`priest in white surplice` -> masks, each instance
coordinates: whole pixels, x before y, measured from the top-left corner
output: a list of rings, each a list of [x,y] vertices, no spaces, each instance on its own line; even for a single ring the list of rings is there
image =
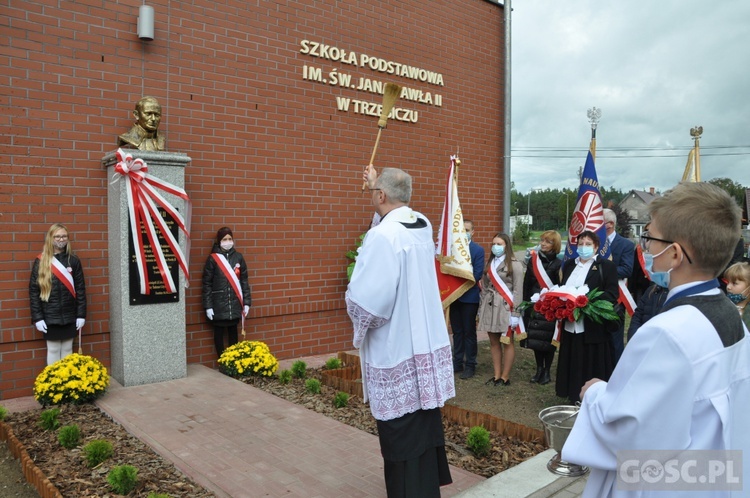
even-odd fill
[[[729,261],[740,230],[740,209],[724,191],[708,183],[682,183],[648,205],[652,219],[649,231],[640,236],[651,281],[669,288],[668,298],[661,312],[642,326],[628,344],[609,381],[593,379],[585,384],[581,392],[582,406],[572,431],[562,450],[562,460],[592,467],[583,497],[632,496],[698,496],[703,497],[750,496],[750,411],[750,336],[731,302],[718,288],[717,277]],[[713,476],[705,474],[706,463],[722,473]],[[738,450],[717,456],[705,450]],[[736,490],[737,478],[744,479],[743,489]],[[741,465],[735,456],[744,452]]]
[[[455,396],[451,347],[438,287],[434,258],[435,250],[432,227],[427,218],[409,207],[412,181],[408,174],[397,168],[385,168],[379,176],[370,164],[364,174],[377,215],[361,246],[346,294],[347,309],[354,326],[354,346],[360,350],[365,401],[369,401],[372,413],[377,421],[388,497],[440,497],[439,487],[452,482],[444,447],[444,436],[440,411],[446,400]]]

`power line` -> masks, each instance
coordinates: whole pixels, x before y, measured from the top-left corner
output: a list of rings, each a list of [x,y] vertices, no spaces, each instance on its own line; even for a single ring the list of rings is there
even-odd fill
[[[656,155],[650,154],[607,155],[605,154],[598,154],[601,149],[597,149],[597,159],[601,158],[618,159],[643,158],[661,158],[686,157],[686,154],[660,154]],[[515,154],[511,150],[511,157],[516,158],[535,158],[558,159],[579,159],[581,158],[580,154],[574,155],[558,155],[536,154]],[[750,151],[746,152],[709,153],[701,153],[701,158],[706,157],[735,156],[741,156],[750,155]]]
[[[663,150],[667,151],[680,150],[689,150],[695,148],[691,146],[653,147],[626,147],[622,146],[612,147],[604,147],[598,146],[597,150],[613,151],[628,150]],[[572,147],[550,146],[524,146],[520,147],[513,147],[512,150],[540,150],[563,151],[584,151],[588,150],[588,147]],[[725,149],[746,148],[750,148],[750,145],[703,145],[700,150],[709,149]]]
[[[662,158],[685,157],[687,151],[692,150],[693,146],[653,147],[630,147],[617,146],[613,147],[597,147],[598,158],[620,159],[639,158]],[[512,147],[511,152],[512,157],[523,158],[570,159],[579,159],[589,148],[581,147],[536,146]],[[701,147],[701,157],[740,156],[750,155],[750,145],[710,145]],[[606,154],[606,152],[620,152],[624,154]],[[637,152],[656,152],[656,154],[645,154]],[[740,149],[748,149],[746,152]]]

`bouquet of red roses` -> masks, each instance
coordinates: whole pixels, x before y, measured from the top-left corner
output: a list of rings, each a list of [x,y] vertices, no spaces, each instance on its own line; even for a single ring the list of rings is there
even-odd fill
[[[523,302],[519,307],[519,312],[532,306],[534,310],[544,316],[546,320],[551,321],[559,320],[578,321],[582,315],[589,318],[597,323],[619,319],[611,302],[601,299],[603,292],[595,288],[590,291],[586,285],[579,287],[555,285],[548,289],[544,289],[539,293],[533,295],[530,302]]]

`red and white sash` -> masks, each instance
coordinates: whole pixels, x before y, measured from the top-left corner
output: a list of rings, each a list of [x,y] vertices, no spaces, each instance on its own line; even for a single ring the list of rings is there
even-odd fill
[[[211,254],[234,291],[240,303],[240,306],[244,308],[244,304],[242,292],[239,280],[233,269],[231,268],[227,259],[218,253],[213,253]]]
[[[547,289],[552,288],[553,284],[542,264],[537,252],[533,250],[531,252],[531,266],[538,283],[542,289]]]
[[[514,307],[512,293],[508,287],[497,272],[496,265],[490,264],[488,275],[493,285],[498,292],[508,305],[511,312],[513,311]],[[523,339],[526,335],[525,326],[522,319],[519,318],[519,324],[515,330],[508,328],[507,337],[512,338],[514,332],[519,339]]]
[[[76,295],[74,282],[73,277],[70,271],[56,258],[52,256],[51,261],[51,270],[54,275],[59,279],[72,295],[75,299]]]
[[[512,293],[508,287],[497,272],[496,266],[494,264],[490,264],[488,275],[496,290],[506,302],[509,306],[511,313],[514,307],[513,301],[513,297]]]
[[[211,255],[224,275],[225,276],[239,301],[241,309],[242,330],[244,335],[244,301],[239,279],[234,271],[229,264],[228,259],[217,253],[212,253]]]

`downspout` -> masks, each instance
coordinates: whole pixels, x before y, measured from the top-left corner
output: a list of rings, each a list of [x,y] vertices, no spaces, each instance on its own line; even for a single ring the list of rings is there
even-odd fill
[[[503,5],[504,15],[505,55],[504,78],[504,118],[503,173],[504,181],[503,192],[502,225],[507,233],[510,227],[511,173],[511,70],[511,14],[512,10],[511,5],[511,0],[505,0]]]

